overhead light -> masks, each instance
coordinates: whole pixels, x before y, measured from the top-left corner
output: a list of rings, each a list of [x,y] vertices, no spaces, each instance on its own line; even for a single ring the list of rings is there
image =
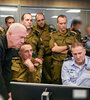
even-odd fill
[[[17,11],[17,8],[11,7],[0,7],[0,11]]]
[[[59,16],[53,16],[50,18],[57,18]]]
[[[10,16],[14,17],[14,15],[0,15],[0,17],[5,17]]]
[[[78,9],[72,9],[65,12],[70,13],[80,13],[82,11]]]
[[[45,10],[61,10],[63,9],[58,9],[54,8],[56,9],[49,8]]]
[[[32,16],[36,16],[36,13],[31,13]]]

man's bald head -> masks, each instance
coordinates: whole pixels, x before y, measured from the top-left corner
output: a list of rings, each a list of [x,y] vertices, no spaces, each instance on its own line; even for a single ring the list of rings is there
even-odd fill
[[[25,26],[19,23],[13,23],[9,28],[7,32],[7,38],[8,44],[8,48],[20,48],[21,46],[24,42],[25,36],[26,38],[27,32]]]
[[[20,49],[19,54],[21,58],[21,59],[25,60],[28,59],[32,59],[32,52],[33,54],[32,46],[29,44],[25,44],[23,45],[22,45]]]
[[[41,15],[42,16],[43,16],[45,20],[45,17],[43,13],[37,13],[35,17],[35,20],[37,20],[37,17]]]
[[[7,32],[7,34],[10,32],[14,33],[13,34],[17,32],[15,31],[21,30],[19,29],[23,30],[27,31],[26,30],[25,26],[19,23],[13,23],[9,28]]]
[[[29,44],[23,44],[20,49],[19,51],[21,52],[27,48],[28,47],[30,47],[32,50],[32,46]]]

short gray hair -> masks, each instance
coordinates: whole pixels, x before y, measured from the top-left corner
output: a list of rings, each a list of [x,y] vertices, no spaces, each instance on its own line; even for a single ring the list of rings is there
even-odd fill
[[[13,32],[15,30],[19,30],[17,29],[22,28],[26,30],[26,27],[23,25],[19,23],[13,23],[9,28],[7,32],[8,35],[8,32]]]

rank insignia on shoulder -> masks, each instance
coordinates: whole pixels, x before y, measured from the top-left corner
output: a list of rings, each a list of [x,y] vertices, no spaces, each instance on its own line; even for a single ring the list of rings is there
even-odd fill
[[[20,57],[13,57],[12,60],[16,60],[20,59]]]
[[[63,61],[67,61],[72,60],[72,57],[68,57],[70,58],[67,58]]]
[[[71,31],[70,34],[70,35],[75,36],[77,33],[75,31]]]
[[[48,29],[49,33],[50,32],[56,31],[55,27],[52,25],[50,25]]]
[[[40,34],[41,33],[37,30],[35,30],[34,32],[38,37]]]

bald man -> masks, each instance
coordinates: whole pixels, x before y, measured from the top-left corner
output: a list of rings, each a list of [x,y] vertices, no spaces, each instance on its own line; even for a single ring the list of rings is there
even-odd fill
[[[40,83],[41,82],[41,78],[42,72],[41,74],[42,70],[42,60],[44,59],[40,58],[32,58],[32,56],[33,50],[31,45],[29,44],[25,44],[20,48],[19,55],[21,56],[16,59],[13,59],[12,62],[13,63],[11,68],[12,70],[12,81],[23,82],[29,82]]]
[[[42,83],[52,83],[51,74],[51,70],[52,60],[52,56],[51,58],[52,54],[51,50],[49,46],[50,35],[53,33],[55,32],[53,31],[56,31],[55,27],[54,27],[51,25],[46,24],[46,19],[43,13],[37,13],[35,17],[35,19],[36,25],[32,27],[39,32],[39,37],[41,41],[41,46],[40,44],[41,49],[39,49],[38,53],[38,57],[43,57],[44,59],[43,65],[42,78]]]
[[[25,26],[21,25],[23,24],[17,23],[15,23],[11,25],[8,30],[6,35],[1,36],[0,39],[0,94],[3,96],[4,100],[8,100],[8,98],[11,93],[10,92],[10,85],[9,81],[10,83],[11,73],[11,68],[10,70],[12,55],[13,57],[13,51],[12,47],[13,48],[17,49],[21,47],[21,46],[24,42],[24,40],[27,34]],[[8,94],[9,92],[9,96]]]

